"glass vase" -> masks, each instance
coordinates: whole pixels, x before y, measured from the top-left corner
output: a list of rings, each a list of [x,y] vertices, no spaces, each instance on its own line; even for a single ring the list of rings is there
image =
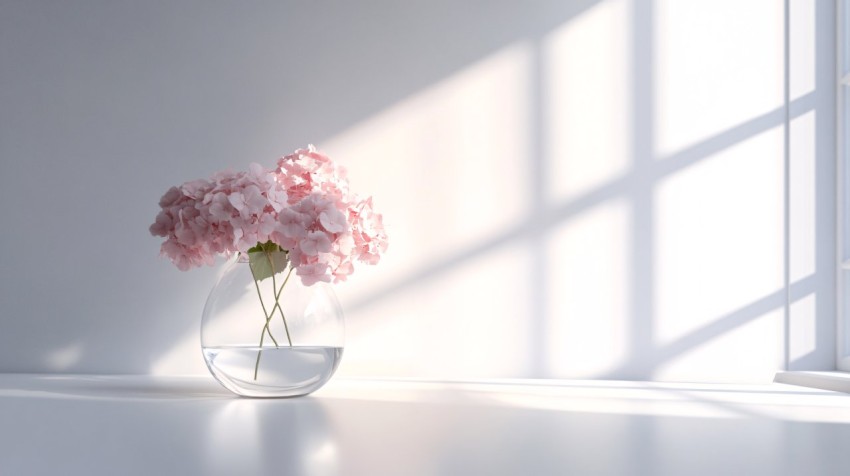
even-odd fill
[[[230,262],[207,299],[201,323],[201,343],[204,359],[212,375],[227,389],[239,395],[251,397],[291,397],[309,394],[324,385],[334,373],[342,357],[344,342],[344,320],[342,311],[331,285],[321,282],[306,287],[289,264],[286,251],[259,251],[241,254]]]

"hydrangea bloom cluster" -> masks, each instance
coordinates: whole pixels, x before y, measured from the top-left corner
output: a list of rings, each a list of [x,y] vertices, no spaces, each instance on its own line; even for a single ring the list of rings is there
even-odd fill
[[[306,286],[319,282],[343,281],[353,272],[355,261],[375,265],[388,246],[381,215],[373,211],[371,198],[361,198],[350,192],[344,169],[310,145],[280,159],[272,171],[254,163],[247,172],[220,172],[205,180],[196,180],[169,189],[159,202],[161,210],[150,230],[153,235],[167,238],[161,248],[161,254],[168,257],[179,269],[186,270],[203,264],[212,265],[217,254],[246,253],[253,248],[272,243],[287,252],[288,260]]]

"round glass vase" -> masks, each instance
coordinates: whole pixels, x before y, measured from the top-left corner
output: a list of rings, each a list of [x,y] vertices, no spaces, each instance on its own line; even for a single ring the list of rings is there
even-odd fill
[[[324,385],[334,373],[342,357],[344,341],[344,320],[342,311],[333,289],[323,281],[306,287],[289,264],[286,251],[260,252],[240,253],[227,267],[208,297],[203,313],[201,327],[201,346],[206,364],[213,376],[227,389],[239,395],[251,397],[291,397],[309,394]]]

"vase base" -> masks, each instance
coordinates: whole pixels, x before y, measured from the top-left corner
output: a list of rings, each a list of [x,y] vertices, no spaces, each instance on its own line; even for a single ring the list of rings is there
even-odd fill
[[[309,394],[323,386],[332,376],[339,364],[344,350],[340,347],[302,346],[260,347],[241,346],[203,347],[204,358],[211,373],[224,387],[238,395],[249,397],[293,397]]]

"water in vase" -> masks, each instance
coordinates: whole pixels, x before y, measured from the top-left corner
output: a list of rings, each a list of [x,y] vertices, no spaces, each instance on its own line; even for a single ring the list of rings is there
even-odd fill
[[[208,367],[217,380],[233,392],[244,396],[267,397],[294,396],[308,394],[322,386],[333,374],[341,360],[343,348],[339,347],[299,346],[291,347],[287,346],[275,347],[227,346],[225,347],[207,347],[203,350]]]

